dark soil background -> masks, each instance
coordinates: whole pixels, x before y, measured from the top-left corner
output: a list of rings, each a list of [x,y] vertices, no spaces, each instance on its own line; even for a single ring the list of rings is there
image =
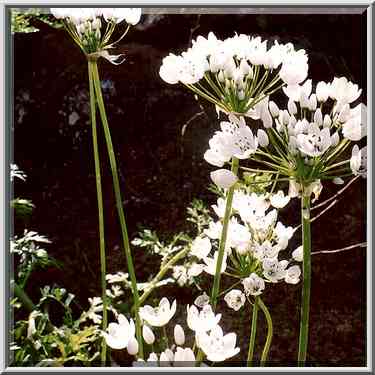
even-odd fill
[[[193,198],[201,198],[211,205],[216,197],[207,190],[211,168],[202,158],[208,142],[218,125],[215,112],[209,104],[196,101],[191,93],[179,85],[168,85],[160,79],[158,73],[162,58],[170,52],[180,52],[188,47],[192,37],[214,31],[218,37],[225,38],[237,32],[293,43],[309,52],[310,76],[313,80],[332,80],[334,76],[345,76],[364,88],[362,98],[366,102],[366,17],[359,15],[331,14],[309,15],[191,15],[143,16],[141,24],[131,30],[118,49],[127,55],[126,62],[116,67],[103,60],[99,65],[109,120],[120,173],[120,180],[130,236],[134,238],[140,225],[155,230],[164,238],[190,227],[186,221],[186,208]],[[55,283],[75,294],[78,301],[86,308],[88,297],[100,295],[100,276],[95,180],[89,120],[87,69],[85,58],[63,30],[56,30],[35,20],[41,30],[35,34],[14,34],[14,119],[12,135],[14,139],[14,161],[28,176],[27,183],[15,182],[15,196],[31,199],[36,207],[26,227],[49,237],[53,242],[48,252],[63,263],[63,268],[35,272],[29,282],[28,291],[36,300],[39,287]],[[366,366],[366,251],[364,247],[340,253],[315,255],[313,261],[310,332],[308,358],[312,366]],[[346,191],[339,204],[312,225],[313,250],[334,249],[365,241],[366,213],[365,180],[356,182]],[[270,353],[271,365],[286,366],[295,364],[298,342],[301,284],[295,286],[282,283],[266,290],[264,300],[271,312],[274,324],[274,337]],[[126,271],[126,265],[120,248],[121,240],[103,134],[100,135],[105,210],[108,272]],[[222,302],[218,309],[224,314],[223,327],[225,332],[234,331],[238,334],[242,358],[247,351],[251,311],[248,307],[242,314],[234,313]],[[133,248],[138,280],[146,280],[158,267],[143,250]],[[173,287],[162,289],[163,295],[176,298],[180,306],[191,303],[198,291]],[[299,207],[296,199],[281,215],[284,224],[295,225],[299,224]],[[259,360],[265,337],[265,321],[260,314],[255,360]],[[337,186],[327,183],[319,200],[324,200],[338,190]],[[290,244],[292,251],[301,243],[297,234]],[[16,222],[15,233],[21,232],[26,223]],[[185,320],[185,311],[179,309],[180,319]],[[184,137],[180,132],[187,123]]]

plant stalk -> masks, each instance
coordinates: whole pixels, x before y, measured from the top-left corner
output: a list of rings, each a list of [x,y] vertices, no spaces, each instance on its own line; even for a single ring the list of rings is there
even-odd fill
[[[252,368],[253,364],[253,358],[255,343],[256,334],[257,326],[258,308],[258,304],[259,296],[256,296],[255,299],[253,307],[252,317],[251,328],[251,332],[250,336],[248,353],[247,362],[247,366]]]
[[[221,269],[224,256],[226,242],[230,216],[231,216],[233,196],[235,188],[235,184],[229,188],[226,199],[226,206],[224,218],[223,222],[223,226],[220,240],[219,249],[213,286],[211,298],[211,304],[213,309],[215,309],[217,303],[217,299],[219,292],[220,285]],[[233,156],[232,161],[231,171],[237,176],[239,165],[239,160]]]
[[[271,316],[268,309],[259,296],[259,298],[258,303],[265,316],[267,324],[267,336],[265,344],[262,353],[261,357],[260,366],[262,367],[266,364],[269,351],[272,340],[273,334],[273,325]]]
[[[96,106],[92,70],[92,62],[88,62],[89,86],[92,133],[93,150],[95,167],[96,187],[97,194],[98,216],[99,231],[100,251],[101,279],[103,310],[102,328],[104,332],[107,328],[108,318],[108,314],[107,310],[108,308],[106,292],[106,254],[105,245],[104,222],[103,197],[102,192],[101,177],[99,153],[97,134],[96,111]],[[102,342],[101,361],[103,366],[105,365],[107,348],[105,339],[103,338]]]
[[[139,313],[139,296],[135,271],[130,246],[126,223],[123,206],[121,195],[118,173],[116,160],[109,127],[106,113],[102,93],[98,69],[96,61],[92,61],[92,69],[96,96],[103,127],[110,163],[113,181],[113,184],[119,220],[121,228],[124,249],[131,281],[132,290],[134,301],[136,328],[136,335],[139,346],[139,350],[138,357],[143,359],[143,346],[141,324]]]
[[[303,238],[303,283],[302,292],[301,311],[300,330],[298,356],[298,366],[304,366],[306,360],[308,340],[309,318],[310,297],[311,281],[311,237],[310,204],[310,196],[306,196],[303,192],[301,202],[301,215]]]

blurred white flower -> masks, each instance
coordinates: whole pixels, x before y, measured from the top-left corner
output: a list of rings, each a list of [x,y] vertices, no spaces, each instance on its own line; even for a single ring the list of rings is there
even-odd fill
[[[202,308],[206,305],[209,304],[210,299],[208,295],[204,292],[203,294],[199,296],[195,299],[194,303],[197,307]]]
[[[239,290],[235,289],[233,289],[225,295],[224,300],[230,308],[236,311],[237,311],[245,304],[246,298],[244,294]]]
[[[346,77],[341,77],[339,78],[335,77],[330,85],[330,97],[338,101],[338,106],[340,107],[346,104],[350,104],[351,103],[358,99],[361,94],[362,90],[358,88],[358,85],[351,83],[353,82],[348,81]]]
[[[367,135],[367,107],[362,103],[350,110],[350,116],[348,120],[342,125],[343,137],[352,141],[360,141],[363,137]]]
[[[108,327],[106,332],[103,332],[103,335],[106,341],[107,345],[113,349],[123,349],[127,347],[129,342],[131,338],[134,338],[135,334],[135,326],[133,320],[128,321],[124,315],[120,314],[117,319],[118,319],[118,323],[109,323]]]
[[[198,259],[202,259],[208,256],[210,252],[212,247],[210,239],[206,237],[196,237],[194,241],[192,243],[191,250],[190,254],[197,257]]]
[[[303,260],[303,246],[299,246],[299,247],[295,249],[292,253],[292,256],[295,261],[302,262]]]
[[[285,282],[291,284],[297,284],[300,280],[301,271],[299,266],[297,265],[296,265],[289,267],[286,271],[285,278]]]
[[[176,324],[174,328],[174,338],[176,345],[180,346],[184,345],[185,341],[185,334],[183,329],[180,324]]]
[[[322,155],[331,145],[331,138],[329,129],[327,128],[320,129],[315,123],[311,123],[307,134],[297,134],[297,145],[300,151],[305,154],[309,156],[314,157]]]
[[[219,253],[220,252],[216,251],[213,258],[209,257],[204,258],[203,260],[206,265],[204,266],[203,270],[207,273],[211,275],[215,275],[216,271],[216,267],[218,259],[218,255]],[[227,266],[227,255],[228,254],[224,253],[221,267],[220,274],[224,272]]]
[[[358,146],[359,145],[354,145],[352,151],[352,155],[350,161],[350,166],[352,171],[354,175],[359,175],[363,177],[367,177],[367,146],[366,146],[360,150]]]
[[[129,355],[135,355],[137,354],[139,349],[139,345],[137,340],[134,336],[130,338],[127,347],[127,351]]]
[[[251,295],[256,296],[261,294],[265,288],[265,283],[263,279],[253,272],[250,276],[242,280],[242,284],[243,284],[246,295]]]
[[[143,337],[146,343],[150,345],[154,343],[155,341],[155,336],[152,330],[149,326],[145,325],[143,325],[142,332]]]
[[[316,95],[319,102],[326,102],[328,98],[330,95],[330,83],[327,83],[323,81],[321,81],[317,83],[316,90]]]
[[[289,195],[285,196],[283,191],[281,190],[280,190],[275,194],[271,194],[270,197],[270,201],[272,206],[278,209],[280,209],[284,207],[289,203],[290,199]]]
[[[232,172],[228,170],[224,169],[220,169],[210,173],[210,176],[213,182],[218,186],[224,189],[228,189],[232,186],[238,181],[238,177]]]
[[[163,297],[159,303],[159,306],[154,308],[148,305],[141,307],[139,311],[140,317],[146,321],[149,325],[157,327],[161,327],[167,324],[176,312],[176,301],[175,299],[171,305],[167,298]]]
[[[240,350],[236,345],[236,333],[231,333],[224,335],[221,327],[217,325],[207,335],[206,331],[200,331],[196,333],[197,344],[202,350],[205,354],[208,360],[215,362],[220,362],[232,357],[238,354]]]
[[[288,261],[284,260],[280,261],[280,262],[275,258],[271,259],[267,258],[265,259],[264,259],[262,263],[263,269],[263,275],[270,281],[275,283],[284,278],[286,274],[286,268],[288,264]]]
[[[192,330],[196,332],[202,332],[200,331],[206,332],[212,329],[217,325],[221,318],[221,314],[216,315],[213,311],[211,306],[207,304],[203,306],[200,312],[197,307],[193,305],[189,307],[187,305],[187,321],[188,327]]]

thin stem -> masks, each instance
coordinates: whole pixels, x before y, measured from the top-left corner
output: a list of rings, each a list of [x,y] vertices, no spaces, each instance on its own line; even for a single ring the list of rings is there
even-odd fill
[[[302,294],[301,309],[300,332],[299,340],[298,361],[298,366],[304,366],[306,360],[308,340],[309,320],[310,295],[311,283],[311,245],[310,200],[310,196],[302,192],[301,207],[301,215],[303,238],[303,283]]]
[[[272,341],[273,333],[273,325],[271,316],[268,309],[267,308],[260,297],[259,298],[258,303],[260,308],[261,308],[265,316],[267,324],[267,336],[265,344],[262,352],[260,366],[264,366],[266,363],[270,347]]]
[[[92,136],[94,159],[95,165],[96,187],[97,195],[98,215],[99,231],[100,253],[101,277],[103,311],[102,328],[104,332],[107,327],[108,319],[107,310],[108,308],[106,292],[106,256],[105,245],[104,222],[103,197],[102,193],[101,176],[99,154],[97,135],[96,114],[96,107],[95,96],[92,72],[92,62],[88,62],[89,85],[90,99],[91,122],[92,126]],[[106,362],[106,342],[104,337],[102,341],[101,361],[104,366]]]
[[[251,325],[251,332],[250,336],[248,353],[247,362],[247,367],[251,367],[253,363],[253,358],[255,343],[256,334],[257,326],[258,306],[258,304],[259,296],[256,296],[255,299],[253,306],[252,318]]]
[[[123,245],[127,262],[131,283],[135,309],[136,331],[136,335],[139,346],[139,357],[143,360],[143,345],[141,327],[141,323],[139,313],[139,296],[136,277],[132,257],[129,241],[127,229],[123,207],[116,161],[109,127],[103,100],[98,70],[96,61],[92,61],[92,67],[95,91],[100,114],[103,126],[113,179],[113,184],[117,208],[121,229],[123,241]]]
[[[235,185],[229,188],[226,199],[226,206],[224,218],[222,231],[220,241],[216,266],[216,270],[215,274],[211,298],[211,302],[213,309],[216,307],[217,299],[219,292],[221,272],[221,269],[224,256],[226,242],[229,223],[230,216],[231,216],[233,196],[235,187]],[[232,166],[231,171],[237,176],[239,165],[239,160],[233,156],[232,161]]]
[[[26,309],[30,312],[32,312],[36,307],[31,300],[24,290],[13,280],[11,280],[11,289],[13,290],[14,294],[21,302]]]

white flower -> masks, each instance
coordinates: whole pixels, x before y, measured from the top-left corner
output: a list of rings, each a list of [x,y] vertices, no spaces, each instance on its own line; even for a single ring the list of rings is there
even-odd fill
[[[296,84],[294,85],[289,85],[283,88],[284,93],[289,97],[291,101],[297,102],[301,101],[301,98],[307,98],[310,96],[312,89],[312,80],[310,79],[305,81],[303,85]]]
[[[222,223],[219,221],[215,222],[211,221],[209,224],[209,228],[205,229],[204,232],[209,238],[214,239],[219,239],[221,235],[222,229]]]
[[[363,177],[366,177],[367,173],[367,146],[366,146],[360,150],[359,149],[358,145],[354,145],[352,151],[352,155],[350,161],[350,166],[352,171],[354,175],[359,175]]]
[[[199,296],[195,299],[194,304],[198,307],[203,308],[205,305],[209,304],[210,299],[208,295],[204,292],[203,294]]]
[[[348,80],[344,77],[339,78],[335,77],[331,83],[330,93],[330,97],[337,100],[338,104],[341,105],[349,104],[353,102],[358,99],[361,94],[362,90],[358,88],[358,85],[354,84]]]
[[[185,348],[177,347],[174,356],[174,362],[176,363],[174,366],[184,367],[182,366],[193,367],[195,364],[195,360],[196,362],[195,356],[193,352],[190,348]]]
[[[308,59],[306,54],[304,50],[290,52],[284,61],[280,70],[279,75],[282,80],[289,85],[296,85],[302,82],[306,79],[308,72]]]
[[[276,103],[272,101],[269,101],[269,110],[273,118],[274,117],[278,117],[279,113],[279,109]]]
[[[292,253],[292,256],[295,261],[302,262],[303,260],[303,246],[299,246],[299,247],[295,249]]]
[[[120,314],[117,319],[118,319],[118,323],[109,323],[107,330],[107,332],[103,332],[103,335],[106,341],[107,345],[113,349],[123,349],[127,347],[130,340],[132,338],[135,336],[135,326],[133,320],[128,321],[124,315]]]
[[[232,186],[238,181],[238,177],[232,172],[228,170],[224,169],[220,169],[210,173],[210,176],[213,182],[218,186],[225,189],[229,189]]]
[[[161,66],[159,72],[160,77],[166,82],[170,84],[175,84],[179,82],[181,67],[183,63],[183,59],[181,56],[177,56],[173,54],[170,54],[164,58]]]
[[[187,321],[188,327],[192,330],[196,332],[206,332],[213,329],[217,325],[221,318],[221,314],[215,314],[209,304],[203,306],[202,311],[201,309],[200,313],[196,306],[192,305],[191,307],[187,306]]]
[[[210,239],[206,237],[196,237],[196,238],[192,243],[191,251],[191,255],[195,256],[199,259],[203,259],[203,258],[207,257],[210,252],[212,247]]]
[[[328,128],[324,128],[321,130],[316,124],[312,123],[309,128],[309,134],[297,134],[297,145],[300,151],[309,156],[314,157],[322,155],[331,145],[331,141],[330,132]]]
[[[122,22],[124,19],[128,24],[135,25],[140,21],[142,11],[141,8],[113,8],[113,13],[112,18],[118,23]]]
[[[167,298],[163,297],[160,302],[158,307],[154,308],[148,305],[141,307],[139,312],[141,318],[145,320],[149,325],[157,327],[161,327],[167,324],[171,318],[172,318],[176,311],[176,301],[175,299],[171,305]]]
[[[177,281],[178,285],[183,286],[187,283],[188,279],[187,270],[185,266],[183,265],[178,265],[173,267],[173,278]]]
[[[146,343],[150,345],[154,343],[155,341],[155,336],[153,332],[149,326],[145,325],[143,325],[142,332],[143,337]]]
[[[289,239],[290,240],[294,233],[294,229],[290,226],[286,227],[280,222],[279,221],[274,229],[274,235],[276,236],[277,240],[278,243],[281,248],[281,250],[283,250],[287,247],[288,243]]]
[[[330,95],[330,84],[323,81],[319,81],[316,87],[316,92],[317,100],[320,102],[326,102],[328,98]]]
[[[203,260],[206,265],[205,267],[204,265],[204,271],[209,274],[211,275],[215,275],[216,271],[216,267],[218,259],[218,251],[216,251],[213,258],[209,257],[204,258]],[[223,273],[225,270],[227,266],[227,262],[226,261],[227,257],[226,253],[224,253],[221,268],[220,273]]]
[[[218,198],[217,203],[217,205],[213,205],[211,206],[219,218],[223,218],[225,214],[226,205],[226,201],[222,198]]]
[[[367,130],[367,107],[362,103],[353,108],[350,112],[350,117],[342,126],[343,136],[348,139],[352,141],[358,141],[366,136]]]
[[[192,264],[188,270],[188,275],[189,279],[190,279],[199,275],[203,272],[204,268],[204,265],[195,263],[193,264]]]
[[[217,326],[212,329],[208,335],[205,331],[198,332],[196,336],[197,344],[202,350],[206,355],[208,360],[215,362],[220,362],[232,357],[238,354],[240,350],[238,347],[236,348],[236,333],[230,333],[224,336],[223,332],[220,326]]]
[[[257,259],[261,261],[266,258],[273,258],[277,257],[281,249],[279,245],[272,245],[271,241],[266,240],[262,244],[256,243],[254,251],[254,255]]]
[[[280,209],[284,207],[289,203],[290,199],[291,198],[287,195],[288,196],[284,196],[284,192],[281,190],[280,190],[276,193],[278,194],[272,194],[270,197],[270,201],[272,206],[276,208]]]
[[[289,185],[288,196],[292,198],[299,197],[302,189],[301,185],[294,180],[292,178],[289,182]]]
[[[280,261],[280,262],[275,258],[271,259],[268,258],[264,259],[262,263],[263,267],[263,275],[270,281],[275,283],[284,278],[286,274],[286,270],[285,270],[288,264],[288,261],[284,260]]]
[[[185,334],[183,329],[180,324],[176,324],[174,328],[174,338],[176,345],[180,346],[184,345],[185,341]]]
[[[132,337],[131,337],[128,343],[127,347],[127,351],[129,355],[135,355],[137,354],[139,349],[139,345],[138,342],[134,336]]]
[[[235,289],[233,289],[225,295],[224,299],[228,306],[234,310],[237,311],[245,304],[246,298],[244,294],[239,290]]]
[[[129,275],[128,273],[124,273],[120,271],[115,274],[108,274],[106,275],[106,279],[108,282],[109,283],[128,282]]]
[[[287,283],[292,284],[296,284],[299,282],[301,273],[300,267],[297,265],[295,265],[290,267],[286,270],[285,281]]]
[[[267,147],[269,143],[269,139],[267,134],[264,130],[260,129],[259,129],[257,133],[257,135],[259,146],[263,147]]]
[[[251,295],[256,296],[261,294],[265,288],[265,283],[263,279],[253,272],[249,277],[245,278],[242,282],[246,295]]]

